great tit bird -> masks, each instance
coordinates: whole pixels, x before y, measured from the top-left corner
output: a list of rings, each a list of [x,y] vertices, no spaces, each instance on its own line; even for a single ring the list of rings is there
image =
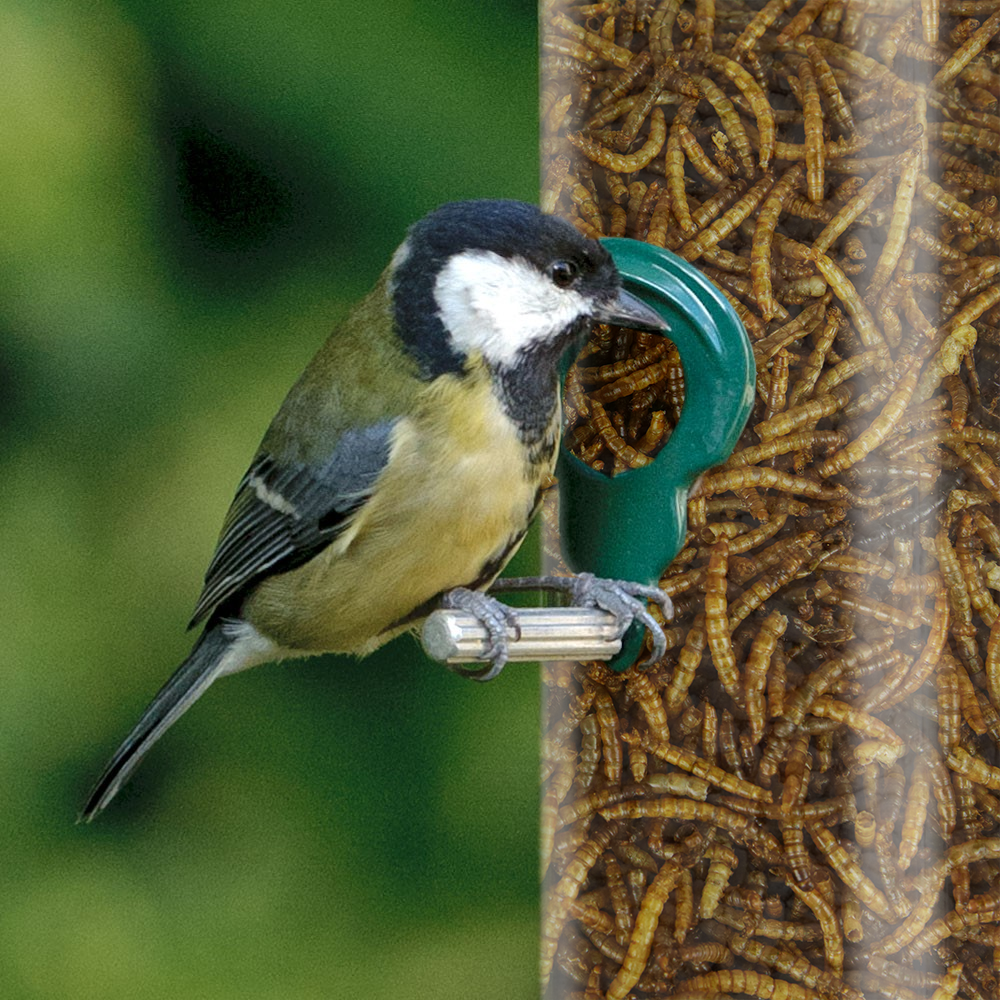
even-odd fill
[[[217,678],[268,661],[327,652],[367,654],[444,603],[476,612],[490,631],[492,664],[479,679],[494,677],[505,660],[506,629],[514,612],[482,593],[488,588],[519,546],[553,471],[560,432],[559,359],[570,344],[584,337],[594,321],[661,331],[665,324],[655,312],[624,290],[609,252],[565,221],[520,202],[480,200],[447,204],[413,225],[375,286],[327,340],[285,398],[235,494],[189,626],[205,626],[190,655],[163,686],[110,761],[82,810],[85,820],[104,809],[159,737]],[[647,588],[602,587],[585,578],[572,581],[574,600],[600,604],[615,613],[623,630],[636,616],[663,637],[640,597],[667,598]]]

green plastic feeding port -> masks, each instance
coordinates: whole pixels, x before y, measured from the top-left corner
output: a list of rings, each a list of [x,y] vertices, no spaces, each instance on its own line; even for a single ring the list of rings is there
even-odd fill
[[[699,475],[729,457],[748,417],[753,399],[755,367],[750,344],[740,321],[724,295],[687,261],[661,248],[626,238],[608,238],[601,241],[611,254],[627,290],[655,310],[670,328],[664,331],[680,353],[685,383],[685,402],[676,428],[651,464],[611,477],[593,469],[563,447],[558,462],[561,549],[568,566],[576,572],[590,572],[601,577],[654,585],[685,542],[688,492]],[[634,624],[624,638],[621,651],[608,665],[622,671],[637,659],[643,642],[643,626]]]

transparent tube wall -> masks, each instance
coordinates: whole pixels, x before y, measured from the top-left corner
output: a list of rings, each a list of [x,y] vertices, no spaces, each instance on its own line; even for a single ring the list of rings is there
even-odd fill
[[[687,541],[661,581],[675,603],[667,656],[650,670],[616,674],[598,663],[547,666],[543,758],[541,974],[547,998],[702,997],[996,999],[1000,952],[1000,357],[1000,2],[996,0],[676,0],[553,1],[542,6],[542,205],[592,236],[627,236],[661,245],[695,264],[727,295],[753,342],[758,371],[754,411],[730,461],[705,475],[689,501]],[[567,446],[609,475],[654,457],[683,406],[683,371],[675,354],[646,335],[597,330],[567,387]]]

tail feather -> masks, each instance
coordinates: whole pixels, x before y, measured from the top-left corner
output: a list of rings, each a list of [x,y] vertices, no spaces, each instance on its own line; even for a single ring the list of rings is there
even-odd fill
[[[225,634],[222,627],[218,625],[205,630],[191,653],[158,692],[137,723],[112,757],[91,793],[80,815],[80,820],[89,822],[107,806],[156,742],[177,719],[198,699],[217,677],[234,669],[229,653],[234,652],[235,640]]]

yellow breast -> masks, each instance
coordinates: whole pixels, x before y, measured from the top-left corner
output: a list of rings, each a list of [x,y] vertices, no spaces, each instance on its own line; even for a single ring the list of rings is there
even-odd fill
[[[264,580],[245,606],[259,629],[283,646],[314,651],[368,652],[395,632],[393,627],[442,593],[457,586],[488,585],[515,550],[536,508],[540,486],[553,471],[558,427],[558,404],[554,398],[549,446],[533,461],[493,390],[486,371],[459,378],[443,377],[427,387],[412,415],[397,423],[389,461],[372,497],[338,539],[302,568]]]

